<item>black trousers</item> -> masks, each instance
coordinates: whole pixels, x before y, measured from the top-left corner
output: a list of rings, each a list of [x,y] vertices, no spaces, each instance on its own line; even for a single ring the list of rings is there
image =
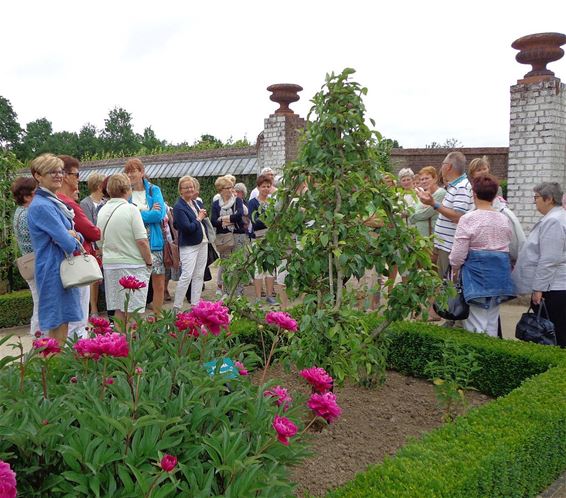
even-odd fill
[[[557,290],[555,291],[551,291],[543,292],[542,296],[543,296],[550,320],[554,324],[558,347],[566,348],[566,290]],[[533,306],[534,311],[538,313],[538,306]],[[544,310],[543,308],[542,316],[544,316]]]

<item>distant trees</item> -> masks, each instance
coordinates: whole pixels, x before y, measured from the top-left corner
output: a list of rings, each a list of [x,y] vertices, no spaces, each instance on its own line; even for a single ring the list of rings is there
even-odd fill
[[[45,117],[39,118],[26,124],[25,129],[19,124],[16,113],[9,100],[0,95],[0,150],[13,152],[18,160],[25,162],[44,152],[72,155],[82,160],[88,160],[135,155],[147,155],[155,153],[218,148],[226,146],[239,147],[250,146],[249,141],[245,138],[234,141],[231,137],[225,142],[210,134],[204,134],[192,144],[185,142],[173,144],[159,138],[151,126],[146,127],[141,134],[134,132],[132,114],[122,107],[116,107],[110,110],[105,120],[103,129],[97,129],[95,125],[87,122],[78,133],[70,131],[62,131],[54,132],[52,122]]]
[[[458,139],[454,138],[447,138],[443,144],[433,141],[433,142],[425,146],[425,148],[429,149],[444,148],[450,149],[459,148],[463,147],[463,145]]]

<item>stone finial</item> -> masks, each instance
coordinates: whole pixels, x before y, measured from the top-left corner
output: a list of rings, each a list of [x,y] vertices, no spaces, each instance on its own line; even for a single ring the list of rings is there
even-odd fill
[[[289,104],[300,100],[298,93],[304,89],[300,86],[295,84],[280,83],[271,85],[266,89],[272,93],[269,99],[279,104],[280,106],[274,113],[278,115],[292,115],[295,113],[289,108]]]
[[[516,56],[516,60],[520,63],[532,65],[532,70],[525,74],[523,79],[518,83],[532,83],[550,79],[554,77],[554,72],[545,67],[549,63],[558,60],[564,55],[564,51],[560,47],[566,43],[566,35],[559,33],[554,33],[550,32],[527,35],[516,40],[512,44],[512,48],[516,49],[521,51]]]

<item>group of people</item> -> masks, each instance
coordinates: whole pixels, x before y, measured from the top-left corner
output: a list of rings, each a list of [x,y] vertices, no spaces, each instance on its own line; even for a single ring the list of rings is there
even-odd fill
[[[175,311],[181,310],[186,296],[192,306],[199,302],[209,264],[220,256],[216,285],[219,297],[226,293],[222,277],[222,260],[241,247],[265,236],[267,229],[261,216],[276,190],[274,173],[269,167],[262,170],[248,199],[246,186],[229,174],[217,178],[210,216],[200,196],[200,185],[196,178],[184,176],[178,180],[178,198],[172,208],[166,204],[160,188],[146,177],[143,163],[137,158],[125,162],[124,172],[107,177],[94,173],[88,179],[89,196],[78,202],[79,161],[72,157],[43,154],[31,162],[32,177],[20,177],[14,182],[12,190],[18,207],[14,215],[14,227],[21,254],[35,253],[35,277],[28,282],[35,303],[30,331],[48,334],[63,342],[69,334],[82,334],[90,314],[97,314],[98,285],[64,290],[59,275],[59,266],[63,258],[82,249],[98,258],[103,269],[106,309],[123,319],[125,308],[124,292],[118,281],[129,274],[150,286],[153,311],[159,314],[167,293],[167,275],[178,280],[173,305]],[[497,336],[500,331],[499,304],[520,294],[530,294],[535,309],[544,300],[550,319],[554,323],[559,345],[566,346],[566,210],[561,207],[563,193],[558,183],[546,182],[536,186],[534,192],[535,207],[543,216],[526,238],[518,220],[502,197],[498,181],[491,174],[487,157],[475,159],[468,165],[462,152],[450,152],[438,170],[433,166],[424,167],[416,174],[408,167],[399,171],[398,186],[407,206],[406,219],[424,236],[431,236],[434,241],[434,260],[441,276],[461,279],[471,314],[461,325],[468,330]],[[275,275],[257,271],[254,277],[255,298],[261,299],[264,282],[266,303],[275,305],[274,282],[284,285],[283,269]],[[148,291],[144,288],[130,295],[128,311],[145,309]],[[166,263],[167,249],[178,251],[180,270],[174,277]],[[431,309],[431,320],[439,319]]]
[[[563,191],[557,182],[544,182],[534,187],[534,207],[542,216],[526,237],[518,220],[503,199],[497,179],[490,174],[490,166],[486,157],[474,159],[466,169],[466,157],[460,152],[450,152],[440,167],[443,188],[437,185],[435,168],[422,168],[418,183],[408,187],[418,199],[408,220],[416,225],[422,235],[432,235],[434,240],[434,256],[439,274],[461,280],[465,300],[470,306],[469,317],[461,323],[466,330],[477,332],[486,332],[492,336],[500,335],[499,307],[501,303],[522,294],[529,294],[536,312],[543,299],[550,319],[554,324],[558,345],[566,348],[566,210],[562,207]]]

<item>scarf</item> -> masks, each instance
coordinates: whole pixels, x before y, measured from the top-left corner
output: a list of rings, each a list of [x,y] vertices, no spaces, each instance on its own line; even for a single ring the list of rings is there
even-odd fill
[[[234,211],[233,208],[236,201],[236,196],[232,195],[229,200],[225,202],[221,196],[218,200],[220,207],[220,217],[232,215]],[[232,232],[233,232],[235,227],[233,223],[232,223],[225,226],[225,228]]]
[[[70,208],[58,198],[54,193],[47,189],[43,187],[39,187],[36,191],[36,195],[43,197],[54,203],[59,209],[64,216],[70,220],[72,225],[74,226],[73,221],[75,215],[74,211]]]

